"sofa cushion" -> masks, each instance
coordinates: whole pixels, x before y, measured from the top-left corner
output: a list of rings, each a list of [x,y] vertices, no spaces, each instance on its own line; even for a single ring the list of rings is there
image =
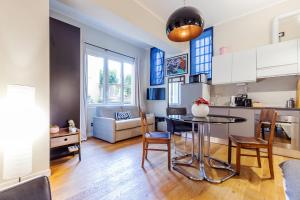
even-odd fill
[[[140,118],[132,118],[134,119],[130,119],[124,120],[116,121],[116,130],[121,130],[133,128],[138,127],[139,125]]]
[[[133,118],[131,117],[131,113],[128,111],[124,112],[116,112],[115,115],[115,119],[118,120],[125,120]]]
[[[139,112],[139,110],[137,106],[122,106],[122,111],[124,112],[129,111],[131,114],[132,118],[136,118],[140,117]]]
[[[96,108],[96,116],[100,117],[111,118],[115,119],[115,113],[118,112],[122,112],[122,107],[120,106],[100,106]]]

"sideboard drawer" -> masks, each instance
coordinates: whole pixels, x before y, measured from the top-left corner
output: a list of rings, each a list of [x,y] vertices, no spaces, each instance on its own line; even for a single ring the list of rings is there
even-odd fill
[[[70,144],[77,143],[79,142],[79,138],[78,135],[69,135],[71,136],[59,137],[55,138],[51,138],[50,143],[51,148],[58,147],[58,146],[62,146]]]

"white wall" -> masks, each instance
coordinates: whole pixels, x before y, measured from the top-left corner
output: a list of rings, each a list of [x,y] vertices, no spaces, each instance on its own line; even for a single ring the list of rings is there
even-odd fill
[[[36,105],[41,109],[43,113],[39,118],[44,118],[46,122],[35,138],[33,144],[33,169],[31,174],[23,178],[25,179],[36,175],[49,174],[49,86],[49,2],[46,0],[29,0],[25,1],[13,0],[1,0],[0,5],[0,100],[4,99],[6,95],[6,88],[8,84],[17,84],[35,87],[36,91]],[[17,179],[9,180],[3,180],[2,167],[3,157],[2,150],[0,153],[0,188],[17,182]],[[28,124],[28,126],[39,126],[36,124]],[[11,134],[9,131],[4,134]],[[16,126],[18,125],[16,121]]]
[[[272,39],[272,22],[273,18],[281,14],[289,12],[296,10],[300,8],[300,0],[287,0],[282,3],[263,9],[259,11],[216,26],[214,28],[214,55],[219,55],[219,47],[229,47],[232,52],[241,50],[254,48],[260,46],[271,43]]]
[[[101,31],[81,23],[75,20],[54,11],[50,11],[50,16],[57,19],[73,25],[81,28],[81,38],[82,48],[81,63],[81,67],[83,67],[84,42],[86,42],[111,50],[130,56],[134,57],[138,57],[140,61],[140,72],[141,80],[145,80],[146,78],[146,72],[147,68],[145,66],[147,62],[145,61],[146,55],[146,50],[135,46],[127,42],[111,36]],[[88,136],[91,136],[92,131],[92,127],[90,126],[92,119],[95,114],[95,107],[88,107]],[[145,82],[141,81],[141,89],[143,94],[144,94],[147,86]],[[145,99],[141,99],[141,107],[145,109]],[[145,95],[141,96],[145,98]]]

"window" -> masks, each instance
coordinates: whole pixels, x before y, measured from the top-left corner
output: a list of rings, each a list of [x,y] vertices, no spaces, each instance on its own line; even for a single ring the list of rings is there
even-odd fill
[[[164,57],[165,53],[161,50],[157,48],[151,48],[150,55],[150,85],[152,86],[156,85],[160,85],[164,84]]]
[[[202,73],[206,73],[208,77],[208,79],[211,79],[212,75],[212,66],[213,46],[213,28],[211,27],[212,28],[205,29],[205,31],[198,37],[190,41],[191,67],[191,75],[194,75]]]
[[[87,49],[86,58],[87,73],[88,95],[88,104],[134,104],[135,96],[134,94],[135,88],[134,77],[135,79],[134,61],[133,59],[129,59],[123,56],[110,55],[109,53],[102,52],[101,50]]]
[[[168,79],[168,99],[169,105],[180,105],[181,89],[181,84],[184,84],[185,82],[185,76],[179,76],[177,77],[172,77]]]

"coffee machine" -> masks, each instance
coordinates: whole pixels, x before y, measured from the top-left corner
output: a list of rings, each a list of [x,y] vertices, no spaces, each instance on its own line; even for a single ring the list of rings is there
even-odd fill
[[[236,106],[247,107],[252,107],[252,99],[249,99],[247,94],[242,94],[240,95],[235,97],[235,104]]]

